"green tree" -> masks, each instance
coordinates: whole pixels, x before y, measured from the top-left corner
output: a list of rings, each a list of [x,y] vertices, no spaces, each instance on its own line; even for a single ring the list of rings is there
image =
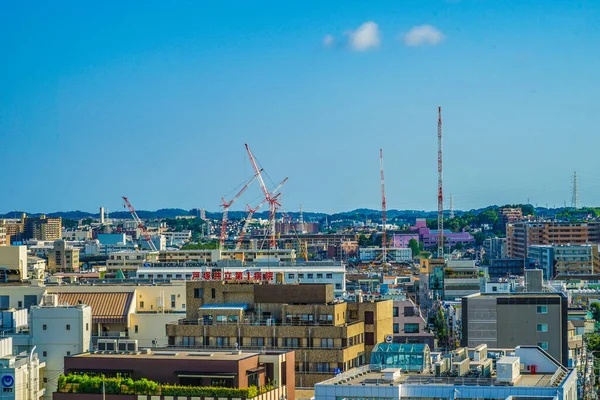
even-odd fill
[[[484,233],[480,231],[474,234],[475,242],[476,245],[482,245],[484,240],[486,238]]]
[[[491,209],[487,209],[489,210],[484,211],[477,216],[477,222],[480,224],[487,224],[492,225],[492,226],[496,224],[498,220],[498,214],[497,210]]]
[[[434,318],[433,326],[434,324],[435,337],[437,338],[438,342],[441,347],[447,347],[449,342],[449,338],[446,319],[445,315],[443,311],[442,307],[439,307]]]
[[[366,247],[372,245],[372,243],[371,238],[364,234],[360,234],[358,238],[358,245],[361,247]]]
[[[415,257],[419,255],[420,253],[420,247],[419,243],[416,239],[412,238],[411,238],[408,243],[408,247],[412,250],[412,256]]]
[[[590,306],[590,310],[593,316],[594,320],[597,320],[595,321],[600,322],[600,303],[596,302],[592,302]]]

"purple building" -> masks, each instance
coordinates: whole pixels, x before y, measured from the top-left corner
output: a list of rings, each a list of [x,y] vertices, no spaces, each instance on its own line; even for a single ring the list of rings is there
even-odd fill
[[[392,247],[397,248],[409,248],[408,244],[411,239],[415,239],[418,243],[419,239],[419,235],[415,233],[413,234],[398,234],[394,233],[392,237],[392,241],[393,245]]]
[[[466,244],[475,244],[475,239],[471,234],[467,232],[461,232],[455,233],[448,230],[444,230],[445,244],[446,247],[452,247],[459,243]],[[424,227],[420,227],[418,230],[420,240],[423,244],[424,248],[433,248],[437,246],[438,242],[438,231],[434,230]]]

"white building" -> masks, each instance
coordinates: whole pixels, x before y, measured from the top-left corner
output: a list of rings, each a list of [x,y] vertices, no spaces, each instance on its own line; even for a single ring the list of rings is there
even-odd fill
[[[375,399],[398,400],[406,399],[415,400],[448,399],[498,399],[577,400],[577,372],[566,368],[535,346],[519,346],[514,351],[514,355],[498,358],[495,364],[487,357],[487,349],[472,358],[440,358],[421,370],[423,354],[409,350],[404,352],[393,349],[387,352],[387,360],[400,363],[395,366],[369,365],[356,368],[315,385],[315,400],[354,400]],[[400,348],[418,345],[389,344]],[[468,373],[472,371],[479,371],[479,377]],[[407,353],[410,357],[404,358]]]
[[[27,278],[27,246],[0,246],[0,282],[14,282],[28,279]]]
[[[191,230],[187,230],[179,232],[163,232],[162,234],[165,238],[168,246],[171,246],[188,242],[192,239],[192,234]]]
[[[156,261],[159,253],[151,251],[118,251],[120,252],[111,253],[106,263],[107,272],[114,273],[120,270],[124,272],[127,277],[130,273],[135,274],[135,271],[146,263]]]
[[[386,254],[387,262],[391,262],[398,263],[412,260],[412,250],[409,248],[386,248]],[[359,256],[360,260],[364,262],[368,262],[378,260],[381,258],[383,250],[381,247],[361,247],[359,251]]]
[[[62,235],[62,239],[68,241],[84,241],[92,238],[92,231],[90,230],[64,230],[63,228]]]
[[[50,399],[57,386],[57,380],[64,368],[64,357],[73,354],[91,351],[92,308],[83,304],[72,306],[58,305],[58,296],[51,294],[44,296],[41,306],[33,306],[30,310],[31,322],[30,326],[32,340],[40,357],[46,364],[45,376],[47,380],[45,398]]]
[[[45,392],[41,370],[45,367],[45,363],[40,361],[37,354],[33,350],[29,353],[21,353],[15,356],[13,354],[13,348],[12,337],[0,338],[0,368],[2,392],[0,392],[0,399],[13,400],[39,400],[44,396]]]
[[[340,262],[327,261],[294,263],[275,261],[271,262],[261,258],[259,262],[247,263],[240,262],[206,263],[191,262],[185,263],[149,263],[137,270],[137,278],[160,280],[170,279],[175,280],[236,280],[257,279],[277,280],[285,284],[299,284],[314,283],[333,284],[335,297],[343,297],[346,293],[346,272],[345,265]],[[256,274],[260,275],[261,279],[258,279]]]

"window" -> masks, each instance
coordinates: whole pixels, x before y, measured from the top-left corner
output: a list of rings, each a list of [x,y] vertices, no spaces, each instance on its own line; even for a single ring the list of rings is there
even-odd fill
[[[374,313],[371,311],[366,311],[364,314],[364,323],[367,324],[371,325],[374,324]]]
[[[332,279],[332,273],[327,273],[326,275],[326,279]]]
[[[537,332],[547,332],[548,330],[548,324],[537,324]]]
[[[43,330],[47,330],[47,325],[45,324],[43,324],[42,328]]]
[[[291,273],[289,274],[288,275],[288,279],[293,279],[295,278],[295,274]]]
[[[158,274],[156,275],[157,279],[162,279],[163,278],[163,274]]]
[[[537,313],[540,314],[547,314],[547,306],[543,305],[545,306],[537,306]]]
[[[134,326],[134,331],[135,333],[139,333],[139,326],[137,325]]]
[[[315,372],[321,372],[325,373],[329,372],[329,363],[320,362],[315,364],[317,364],[317,371]]]
[[[299,339],[297,338],[284,338],[284,347],[292,347],[296,348],[299,347]]]
[[[216,337],[216,345],[219,347],[228,346],[229,344],[229,337]]]
[[[393,332],[394,334],[398,334],[399,332],[399,323],[394,323],[393,326]]]
[[[397,307],[393,307],[393,317],[398,317],[399,315],[399,308]]]
[[[405,323],[404,326],[404,332],[407,333],[418,333],[419,331],[419,324],[417,323]]]
[[[409,317],[415,316],[415,308],[411,306],[407,307],[404,307],[404,316]]]
[[[211,298],[214,299],[216,298],[216,290],[215,288],[211,288]]]
[[[144,308],[144,302],[142,301],[140,301],[140,308]]]
[[[323,274],[322,273],[318,273],[317,275],[317,279],[322,279],[323,278]]]
[[[22,308],[22,301],[18,301],[18,308]]]
[[[542,349],[544,350],[548,350],[548,342],[538,342],[537,345],[538,346]]]
[[[325,338],[321,339],[321,347],[328,348],[333,348],[334,346],[334,340],[331,338]]]
[[[497,287],[495,286],[493,286],[492,289],[493,292],[497,292]]]
[[[43,351],[42,355],[43,353],[43,357],[47,357],[47,351]]]
[[[194,288],[194,298],[198,299],[203,297],[203,288]]]
[[[365,332],[364,335],[365,341],[364,341],[366,345],[375,345],[374,334],[373,332]]]
[[[304,274],[303,273],[299,273],[298,276],[299,279],[303,279],[304,278]]]
[[[70,350],[69,352],[68,350],[66,353],[67,356],[70,356],[71,354]]]
[[[176,308],[176,296],[177,295],[173,294],[171,296],[171,308]]]
[[[71,327],[68,323],[66,326],[66,330],[70,330],[71,328]]]
[[[264,338],[260,337],[252,337],[251,340],[251,346],[264,346]]]
[[[218,322],[227,322],[227,316],[225,315],[217,315],[216,320]]]
[[[89,331],[89,323],[86,322],[86,331]]]
[[[314,274],[312,273],[308,273],[307,276],[308,279],[312,279],[314,278]]]
[[[342,285],[340,283],[336,283],[335,285],[335,289],[337,290],[341,290],[342,289]]]

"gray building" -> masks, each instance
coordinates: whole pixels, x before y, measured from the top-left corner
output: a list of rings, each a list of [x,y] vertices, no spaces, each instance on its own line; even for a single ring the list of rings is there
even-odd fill
[[[538,346],[549,353],[563,365],[567,366],[569,362],[568,336],[567,332],[568,322],[567,312],[568,308],[567,299],[562,293],[512,293],[510,294],[475,294],[462,299],[462,331],[461,346],[468,347],[475,347],[481,344],[486,344],[491,348],[513,348],[520,345],[529,345]]]
[[[489,238],[484,240],[483,246],[485,251],[484,258],[484,262],[487,266],[492,260],[502,259],[505,258],[505,252],[506,238]]]

